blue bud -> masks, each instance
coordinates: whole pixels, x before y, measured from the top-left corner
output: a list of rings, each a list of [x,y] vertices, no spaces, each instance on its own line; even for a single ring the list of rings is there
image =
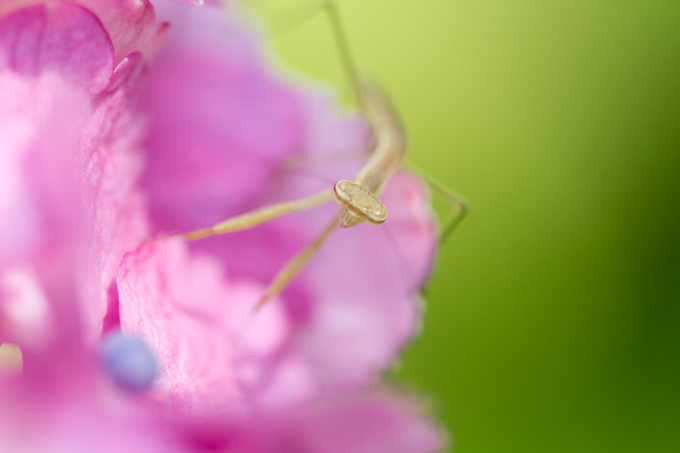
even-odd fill
[[[102,367],[119,388],[129,392],[136,393],[142,392],[150,388],[156,375],[156,364],[154,356],[145,342],[138,337],[116,331],[105,336],[100,347],[100,362]]]

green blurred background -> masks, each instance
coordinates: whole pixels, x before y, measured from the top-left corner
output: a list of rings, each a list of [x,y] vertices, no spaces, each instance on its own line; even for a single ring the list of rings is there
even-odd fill
[[[450,433],[455,452],[680,452],[680,1],[537,1],[339,0],[339,7],[357,66],[384,83],[403,116],[408,131],[410,159],[470,199],[471,213],[440,251],[438,268],[426,293],[428,306],[423,330],[398,366],[397,375],[430,398],[432,410]],[[276,38],[276,48],[284,60],[304,72],[346,87],[327,21],[321,15]],[[294,15],[310,2],[288,2],[275,16]]]

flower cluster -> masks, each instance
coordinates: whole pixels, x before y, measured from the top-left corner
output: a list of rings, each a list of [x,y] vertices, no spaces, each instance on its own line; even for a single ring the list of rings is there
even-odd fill
[[[429,274],[435,247],[435,227],[422,183],[407,173],[397,173],[382,198],[389,209],[388,236],[378,228],[362,226],[335,234],[292,284],[260,310],[253,309],[281,264],[312,240],[338,210],[332,205],[281,218],[250,230],[189,243],[180,238],[147,240],[163,233],[200,228],[269,203],[309,195],[328,185],[300,174],[290,161],[320,161],[324,175],[340,179],[350,177],[362,162],[333,163],[332,155],[366,148],[371,135],[359,116],[338,113],[331,98],[321,89],[283,80],[269,69],[258,35],[244,22],[236,4],[228,9],[134,0],[12,0],[0,2],[0,341],[19,345],[23,356],[23,373],[0,375],[0,451],[69,451],[382,452],[427,453],[441,448],[442,434],[419,413],[413,399],[380,383],[380,375],[419,326],[418,291]]]

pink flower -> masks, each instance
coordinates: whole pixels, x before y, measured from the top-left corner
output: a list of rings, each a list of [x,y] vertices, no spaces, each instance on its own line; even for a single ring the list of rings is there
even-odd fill
[[[147,234],[138,194],[133,181],[143,165],[137,144],[140,131],[138,114],[129,105],[140,60],[138,49],[146,49],[159,31],[149,7],[134,7],[133,3],[115,2],[106,10],[103,2],[97,2],[108,14],[106,24],[118,33],[109,36],[100,18],[78,3],[54,2],[21,8],[17,2],[6,5],[10,11],[0,22],[0,122],[2,129],[2,186],[0,192],[0,268],[3,298],[0,304],[4,312],[0,337],[30,348],[59,347],[59,341],[78,342],[83,335],[91,340],[100,334],[106,302],[106,288],[113,282],[122,253]],[[142,28],[131,36],[123,31],[121,15]],[[30,294],[31,304],[16,303]],[[60,325],[58,334],[49,330]],[[127,56],[116,51],[133,51]]]
[[[337,233],[283,295],[258,312],[252,308],[281,264],[309,241],[338,210],[333,205],[280,219],[252,230],[189,244],[179,239],[141,243],[158,232],[199,228],[255,207],[316,192],[319,183],[280,169],[289,157],[365,149],[369,135],[359,117],[334,113],[330,98],[318,90],[296,88],[272,76],[264,64],[257,37],[215,9],[164,5],[171,28],[156,22],[154,8],[146,1],[8,1],[0,5],[0,339],[20,345],[24,360],[23,378],[0,377],[0,447],[11,450],[60,448],[69,450],[198,451],[208,448],[237,452],[286,450],[427,452],[439,447],[442,436],[399,395],[375,392],[380,374],[414,333],[418,322],[417,292],[428,274],[435,245],[433,223],[423,186],[409,174],[397,174],[384,195],[391,241],[377,228],[363,227]],[[322,168],[330,178],[351,177],[361,161]],[[159,378],[147,393],[156,363]],[[100,347],[102,334],[113,332]]]

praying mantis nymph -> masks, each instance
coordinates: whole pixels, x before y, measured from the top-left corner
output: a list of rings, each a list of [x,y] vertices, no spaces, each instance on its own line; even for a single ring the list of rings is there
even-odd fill
[[[248,229],[290,212],[301,211],[335,200],[340,208],[339,216],[331,221],[316,239],[286,263],[278,272],[256,306],[258,308],[277,295],[290,283],[337,227],[349,228],[363,222],[376,226],[381,224],[387,219],[387,210],[378,197],[393,174],[404,164],[405,136],[401,121],[387,97],[376,85],[358,77],[342,32],[338,11],[332,2],[324,2],[319,5],[328,13],[344,65],[351,80],[358,104],[373,133],[373,147],[368,161],[355,177],[354,181],[340,180],[331,188],[311,196],[300,199],[267,206],[230,218],[211,227],[178,234],[191,241],[211,236]],[[467,206],[463,198],[425,175],[422,174],[433,190],[449,201],[454,208],[441,230],[440,239],[444,240],[466,214]]]

